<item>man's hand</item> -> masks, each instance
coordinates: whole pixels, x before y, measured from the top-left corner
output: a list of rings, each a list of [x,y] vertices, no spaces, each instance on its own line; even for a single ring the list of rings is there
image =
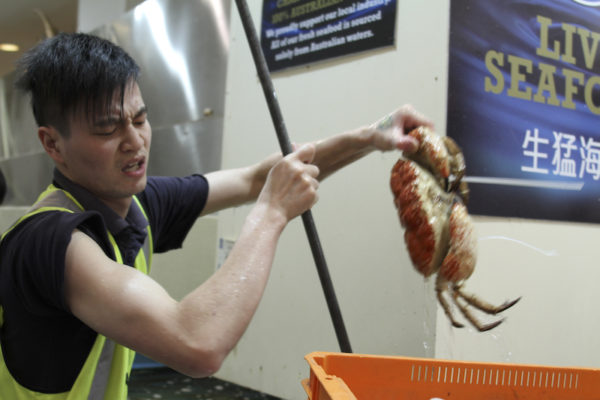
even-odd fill
[[[311,164],[315,155],[315,145],[307,144],[294,151],[276,163],[270,171],[264,186],[257,200],[257,205],[263,204],[268,206],[284,218],[287,222],[309,209],[318,201],[317,191],[319,184],[317,178],[319,174],[319,168]]]
[[[374,129],[373,136],[373,144],[378,150],[387,151],[396,149],[411,152],[416,151],[418,144],[414,138],[406,135],[410,130],[423,125],[433,128],[433,123],[423,115],[417,111],[410,105],[405,105],[380,120],[370,127]]]

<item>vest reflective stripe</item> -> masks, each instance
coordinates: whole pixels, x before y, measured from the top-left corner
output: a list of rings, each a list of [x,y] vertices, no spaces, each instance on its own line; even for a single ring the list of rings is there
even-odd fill
[[[97,335],[95,342],[73,386],[69,392],[54,394],[45,394],[31,391],[21,386],[12,377],[6,365],[0,347],[0,400],[28,400],[32,399],[41,400],[127,400],[127,378],[130,373],[135,356],[135,352],[112,341],[101,335]],[[38,213],[56,210],[66,212],[80,212],[84,211],[83,207],[67,192],[50,185],[40,196],[32,208],[11,227],[8,231],[3,234],[2,238],[22,221]],[[140,271],[147,274],[149,271],[153,248],[150,227],[147,226],[147,236],[142,248],[137,255],[133,266]],[[112,233],[107,232],[109,239],[112,244],[116,262],[122,263],[122,257]],[[138,199],[134,195],[134,201],[148,221],[148,219]],[[3,321],[3,311],[0,305],[0,328]]]
[[[152,264],[153,252],[153,239],[151,229],[148,223],[147,230],[147,235],[141,252],[136,256],[135,265],[137,265],[138,261],[138,257],[144,257],[143,265],[147,269],[143,271],[146,275],[150,273],[150,268]],[[133,200],[141,211],[147,221],[149,220],[147,215],[139,200],[136,196],[133,196]],[[140,263],[142,262],[140,259]]]
[[[110,367],[112,363],[115,346],[114,342],[108,339],[106,339],[100,355],[90,390],[89,400],[103,400],[105,390],[108,385]]]

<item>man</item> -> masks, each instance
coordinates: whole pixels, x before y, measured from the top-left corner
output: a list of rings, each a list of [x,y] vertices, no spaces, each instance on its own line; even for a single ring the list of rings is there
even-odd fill
[[[1,327],[0,399],[29,399],[46,393],[49,399],[126,399],[128,377],[135,350],[190,376],[201,377],[213,374],[247,328],[265,288],[279,236],[289,221],[316,204],[319,180],[374,150],[415,149],[414,139],[404,135],[404,128],[431,123],[408,106],[400,109],[377,124],[300,147],[286,157],[275,155],[249,167],[181,178],[146,177],[151,138],[148,111],[137,83],[139,68],[122,49],[105,40],[85,34],[61,34],[43,42],[26,54],[20,64],[19,87],[30,92],[40,143],[56,165],[53,183],[41,196],[31,210],[4,235],[0,244],[0,319]],[[177,303],[161,286],[146,275],[153,251],[162,252],[179,247],[197,217],[254,200],[256,201],[226,262],[212,277]]]

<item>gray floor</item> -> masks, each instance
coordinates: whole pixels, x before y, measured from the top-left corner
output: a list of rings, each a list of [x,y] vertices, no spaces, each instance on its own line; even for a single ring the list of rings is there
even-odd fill
[[[187,399],[222,400],[229,399],[252,400],[281,400],[281,399],[229,383],[215,378],[193,379],[180,374],[168,368],[143,368],[133,370],[129,383],[129,400],[180,400]]]

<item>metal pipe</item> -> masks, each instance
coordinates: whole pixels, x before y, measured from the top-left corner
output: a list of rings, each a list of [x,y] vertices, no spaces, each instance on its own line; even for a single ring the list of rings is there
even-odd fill
[[[245,0],[236,0],[237,6],[262,87],[276,132],[282,152],[285,156],[292,152],[292,148],[267,65],[247,4]],[[352,353],[350,344],[332,282],[311,211],[309,210],[301,215],[316,266],[341,351],[347,353]]]

